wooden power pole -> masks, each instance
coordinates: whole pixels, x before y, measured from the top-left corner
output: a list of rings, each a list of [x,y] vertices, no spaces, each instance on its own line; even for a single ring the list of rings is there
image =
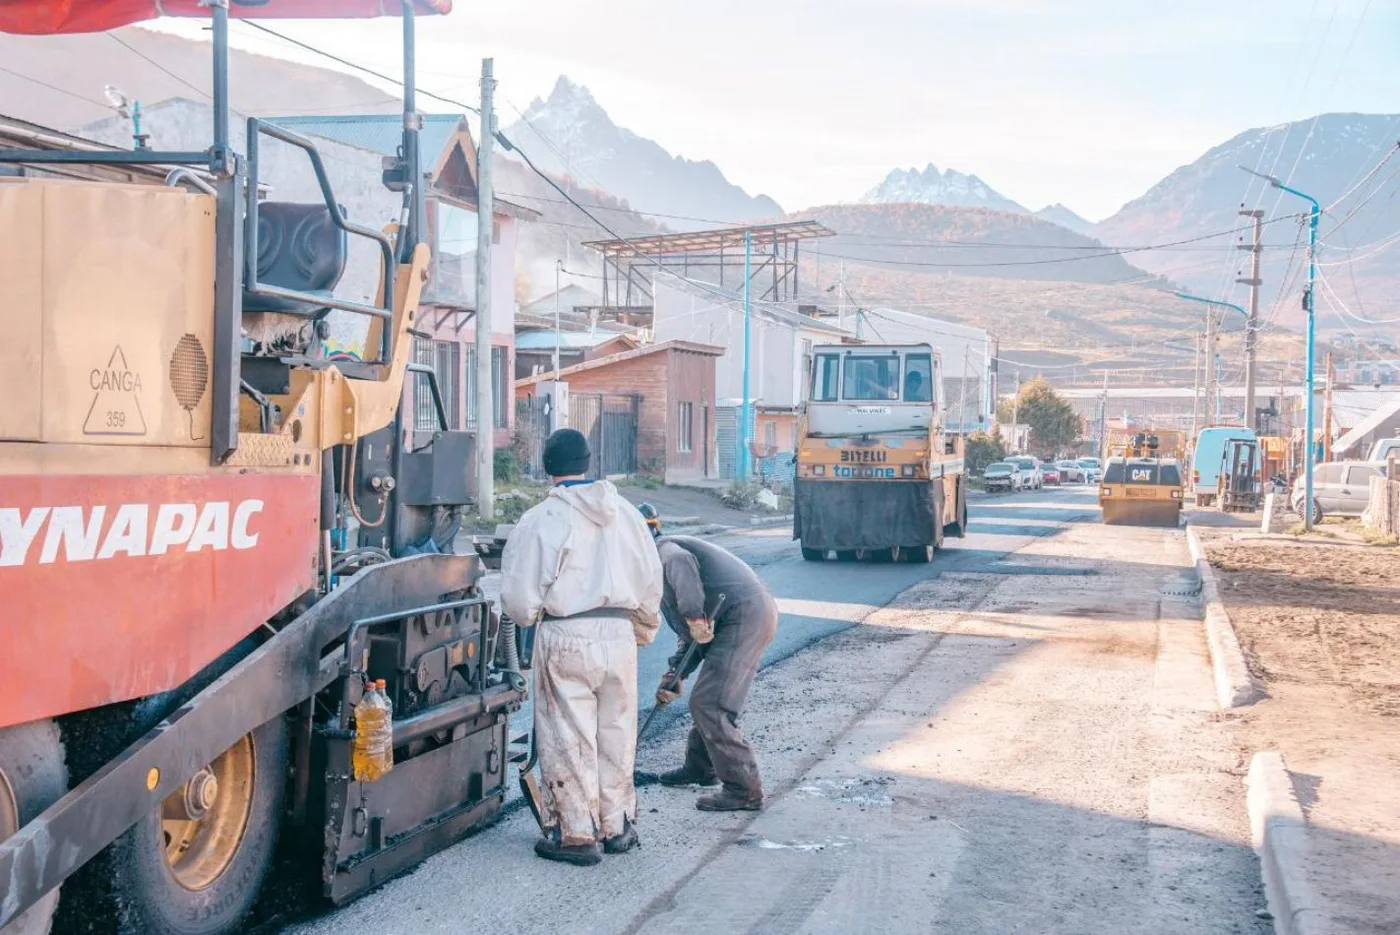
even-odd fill
[[[1257,431],[1256,388],[1257,332],[1261,278],[1262,226],[1263,210],[1245,210],[1241,208],[1238,215],[1252,218],[1253,232],[1252,244],[1240,245],[1239,249],[1250,251],[1252,255],[1251,274],[1248,278],[1238,278],[1235,282],[1250,285],[1250,302],[1245,335],[1245,425]]]

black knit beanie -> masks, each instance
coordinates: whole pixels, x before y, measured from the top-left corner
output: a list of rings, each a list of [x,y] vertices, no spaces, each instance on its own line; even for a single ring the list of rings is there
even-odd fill
[[[542,464],[545,471],[550,477],[560,477],[586,474],[590,464],[591,452],[586,437],[579,431],[569,428],[563,428],[551,433],[545,441],[542,454]]]

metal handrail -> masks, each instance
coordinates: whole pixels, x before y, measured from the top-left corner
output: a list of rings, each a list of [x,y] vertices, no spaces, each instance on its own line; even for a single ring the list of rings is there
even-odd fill
[[[312,142],[284,128],[257,118],[249,118],[247,140],[248,178],[245,195],[246,201],[244,243],[244,290],[251,294],[302,302],[376,317],[387,320],[392,318],[396,267],[393,242],[382,232],[347,220],[342,214],[335,198],[319,152]],[[258,282],[258,223],[259,137],[264,134],[301,149],[307,153],[332,222],[343,231],[373,240],[379,245],[384,267],[384,288],[381,306],[375,306],[331,296],[325,296]],[[380,363],[391,359],[392,334],[387,326],[381,329]]]

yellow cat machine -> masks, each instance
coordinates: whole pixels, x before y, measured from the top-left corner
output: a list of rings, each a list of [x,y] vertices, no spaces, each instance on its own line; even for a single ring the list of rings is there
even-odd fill
[[[929,344],[890,346],[825,346],[815,348],[804,414],[801,418],[794,484],[794,534],[807,561],[822,561],[833,551],[838,561],[866,557],[876,561],[928,562],[946,535],[965,536],[968,517],[962,436],[944,430],[941,362]]]
[[[414,323],[428,262],[412,66],[415,15],[447,13],[451,0],[268,0],[254,4],[212,0],[12,0],[0,5],[0,31],[25,34],[100,32],[164,14],[212,19],[212,142],[205,151],[5,149],[0,157],[0,525],[0,647],[8,668],[0,692],[0,928],[6,935],[96,930],[213,935],[237,930],[256,898],[281,835],[331,902],[339,905],[452,843],[495,815],[505,796],[509,714],[525,700],[512,627],[494,617],[478,587],[483,570],[476,554],[450,554],[467,505],[474,436],[447,427],[433,375],[411,363]],[[367,226],[344,217],[313,142],[257,119],[247,121],[247,153],[232,150],[228,82],[229,17],[377,17],[402,16],[406,84],[402,151],[385,169],[385,184],[403,195],[402,214]],[[303,152],[320,182],[322,203],[259,202],[259,143],[269,137]],[[392,769],[374,782],[352,768],[356,703],[376,679],[392,705]],[[346,301],[333,292],[346,264],[348,234],[378,248],[380,287],[375,302]],[[333,310],[367,324],[364,362],[327,360],[315,327]],[[400,419],[402,390],[409,372],[437,403],[438,431],[410,433]],[[166,185],[60,179],[78,164],[139,167]],[[248,342],[281,321],[285,340]]]
[[[1179,460],[1158,457],[1160,440],[1156,434],[1139,432],[1106,461],[1098,492],[1098,499],[1105,525],[1126,525],[1176,527],[1179,523],[1183,500],[1183,483]]]

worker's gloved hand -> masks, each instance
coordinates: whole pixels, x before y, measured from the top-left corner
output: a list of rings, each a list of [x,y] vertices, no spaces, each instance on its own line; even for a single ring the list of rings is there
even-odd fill
[[[691,639],[698,644],[707,644],[714,639],[714,623],[710,618],[687,618],[686,622]]]
[[[667,672],[662,678],[655,695],[656,704],[663,706],[668,705],[681,697],[684,689],[684,681],[676,679],[674,673]]]

